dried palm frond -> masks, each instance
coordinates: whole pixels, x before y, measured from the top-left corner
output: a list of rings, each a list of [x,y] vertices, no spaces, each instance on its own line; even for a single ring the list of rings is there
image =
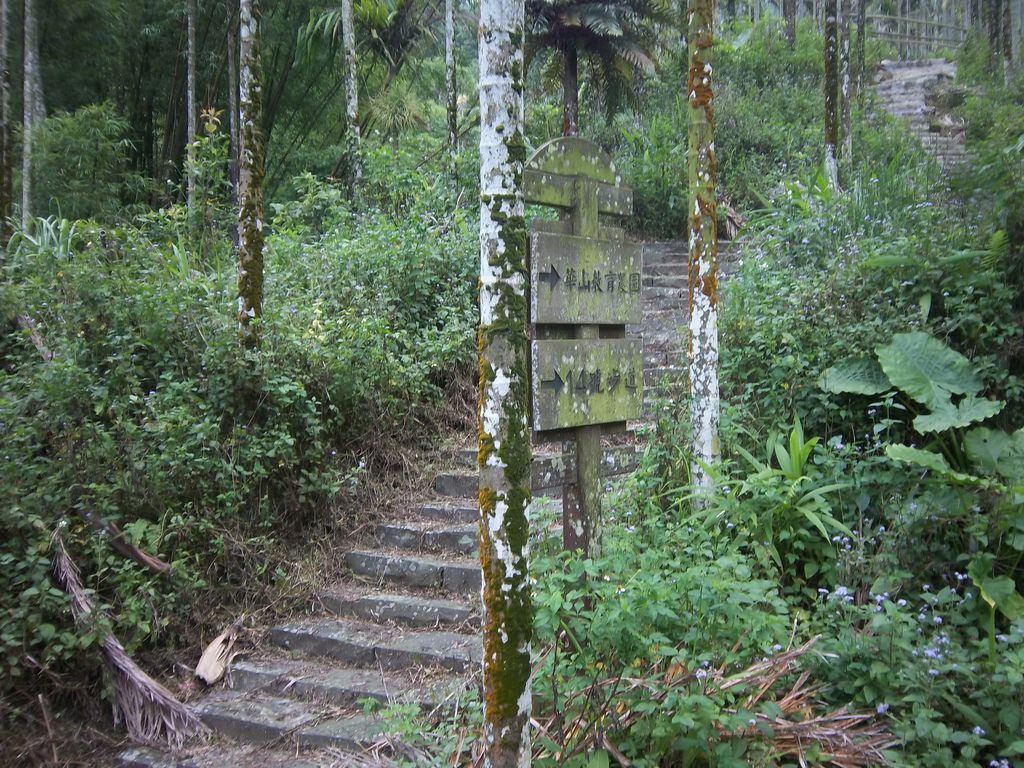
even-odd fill
[[[228,667],[237,654],[232,651],[240,628],[244,620],[244,615],[219,635],[206,647],[194,671],[195,676],[207,685],[212,685],[220,680],[224,675]]]
[[[101,630],[104,662],[109,674],[114,694],[114,724],[123,722],[131,738],[137,742],[148,743],[160,742],[180,745],[186,737],[199,731],[202,727],[198,718],[166,689],[147,674],[133,661],[116,637],[109,631]],[[72,613],[77,624],[93,630],[98,624],[92,601],[82,582],[79,569],[66,550],[58,528],[53,534],[54,557],[53,564],[54,572],[71,598]]]

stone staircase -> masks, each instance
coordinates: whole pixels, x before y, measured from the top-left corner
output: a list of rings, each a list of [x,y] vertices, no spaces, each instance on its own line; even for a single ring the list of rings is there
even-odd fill
[[[920,140],[926,151],[933,155],[943,168],[950,169],[964,162],[966,155],[963,121],[947,110],[956,104],[939,97],[940,92],[952,85],[956,72],[955,64],[938,59],[915,61],[883,61],[874,88],[883,108],[892,115],[907,121],[910,131]]]
[[[132,768],[212,768],[216,766],[285,766],[303,768],[368,764],[365,749],[387,745],[381,719],[364,711],[362,701],[409,703],[425,713],[455,708],[465,693],[479,685],[482,649],[479,628],[480,569],[477,558],[477,481],[475,450],[466,448],[450,459],[451,469],[435,475],[430,496],[398,510],[341,554],[347,572],[342,581],[318,597],[319,612],[272,628],[258,652],[233,662],[228,678],[193,706],[216,737],[176,755],[140,748],[123,752],[120,765]],[[685,358],[687,297],[685,241],[645,244],[642,325],[627,329],[628,335],[644,334],[645,400],[650,408],[660,397],[675,395],[686,378]],[[538,503],[555,504],[567,472],[574,472],[574,456],[562,454],[560,446],[542,446],[535,451],[532,484]],[[601,473],[610,480],[635,469],[638,453],[636,434],[606,445]],[[728,272],[732,250],[722,243],[723,272]]]
[[[684,392],[687,380],[686,346],[689,309],[688,305],[687,244],[685,240],[645,242],[643,254],[643,325],[627,327],[627,336],[643,338],[644,375],[645,381],[645,413],[649,418],[659,403],[673,400]],[[719,241],[719,277],[724,280],[735,269],[736,245],[728,241]]]

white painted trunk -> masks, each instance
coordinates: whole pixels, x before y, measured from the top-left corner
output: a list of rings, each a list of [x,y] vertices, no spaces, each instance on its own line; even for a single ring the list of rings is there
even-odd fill
[[[688,240],[689,254],[688,281],[690,309],[689,326],[689,372],[692,444],[691,483],[705,494],[695,502],[698,507],[706,504],[715,482],[709,469],[720,460],[719,420],[720,416],[718,320],[717,315],[717,267],[716,171],[713,74],[712,55],[714,37],[713,0],[689,0],[688,13],[689,62],[686,87],[688,96],[688,179],[690,208],[688,218]]]
[[[258,0],[239,0],[239,96],[240,130],[239,175],[238,323],[243,344],[254,347],[258,341],[253,322],[262,316],[264,227],[263,220],[263,194],[264,152],[262,132],[262,91],[259,68],[259,18]]]
[[[520,0],[481,0],[479,31],[480,174],[480,340],[481,368],[478,421],[479,427],[480,517],[484,654],[483,671],[485,714],[484,738],[485,766],[508,768],[530,765],[529,723],[532,704],[529,682],[531,654],[532,612],[528,571],[528,537],[530,489],[530,429],[528,421],[527,328],[524,202],[521,181],[525,158],[523,84],[524,3]]]
[[[40,67],[37,15],[35,0],[24,0],[23,82],[24,86],[23,101],[22,200],[22,227],[27,228],[32,215],[33,164],[32,160],[34,127],[45,118],[45,107]]]
[[[693,485],[708,491],[714,487],[713,478],[707,468],[716,464],[720,459],[721,452],[720,448],[719,427],[721,410],[719,372],[718,315],[716,306],[703,291],[693,291],[689,330],[690,344],[689,374],[691,393],[691,424],[693,435],[693,449],[695,461],[691,470]],[[713,268],[709,259],[702,259],[700,266],[701,279],[705,278]]]
[[[345,62],[346,110],[346,147],[353,187],[357,187],[361,179],[360,138],[357,68],[358,64],[355,40],[354,18],[352,0],[342,0],[342,38]]]

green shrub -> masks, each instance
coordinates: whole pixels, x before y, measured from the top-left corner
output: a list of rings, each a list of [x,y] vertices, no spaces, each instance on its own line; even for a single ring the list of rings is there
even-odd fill
[[[66,599],[50,577],[50,533],[65,520],[65,537],[89,587],[111,611],[115,630],[130,649],[188,642],[208,615],[201,607],[269,587],[283,572],[273,556],[274,543],[320,520],[348,524],[345,493],[362,457],[373,462],[389,440],[429,421],[444,389],[472,374],[476,243],[473,221],[456,210],[443,220],[433,219],[434,182],[410,176],[412,187],[394,212],[333,213],[333,191],[306,180],[304,199],[283,209],[268,240],[266,298],[259,351],[240,351],[234,314],[235,267],[223,249],[196,255],[178,238],[182,223],[166,213],[147,217],[137,226],[106,230],[84,223],[38,221],[33,234],[17,234],[3,264],[0,324],[0,473],[5,478],[0,490],[0,591],[17,597],[5,612],[0,647],[6,689],[31,670],[61,675],[80,666],[80,643],[67,621]],[[162,580],[121,559],[75,513],[87,510],[120,527],[130,540],[173,565],[173,579]],[[21,313],[32,318],[54,359],[45,361],[17,322]]]
[[[94,218],[110,221],[148,203],[152,182],[131,167],[132,146],[129,137],[130,126],[109,103],[84,106],[73,113],[62,113],[46,119],[33,132],[33,211],[70,219]]]

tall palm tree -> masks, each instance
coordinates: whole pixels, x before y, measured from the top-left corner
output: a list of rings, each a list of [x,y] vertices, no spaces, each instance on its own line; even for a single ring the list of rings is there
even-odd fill
[[[629,86],[637,73],[653,68],[654,25],[668,21],[668,10],[664,0],[526,0],[527,29],[526,62],[527,68],[541,51],[552,50],[561,67],[564,113],[563,130],[566,135],[576,135],[578,131],[578,103],[580,58],[591,65],[600,78],[609,106],[613,106],[619,97],[629,92]]]

